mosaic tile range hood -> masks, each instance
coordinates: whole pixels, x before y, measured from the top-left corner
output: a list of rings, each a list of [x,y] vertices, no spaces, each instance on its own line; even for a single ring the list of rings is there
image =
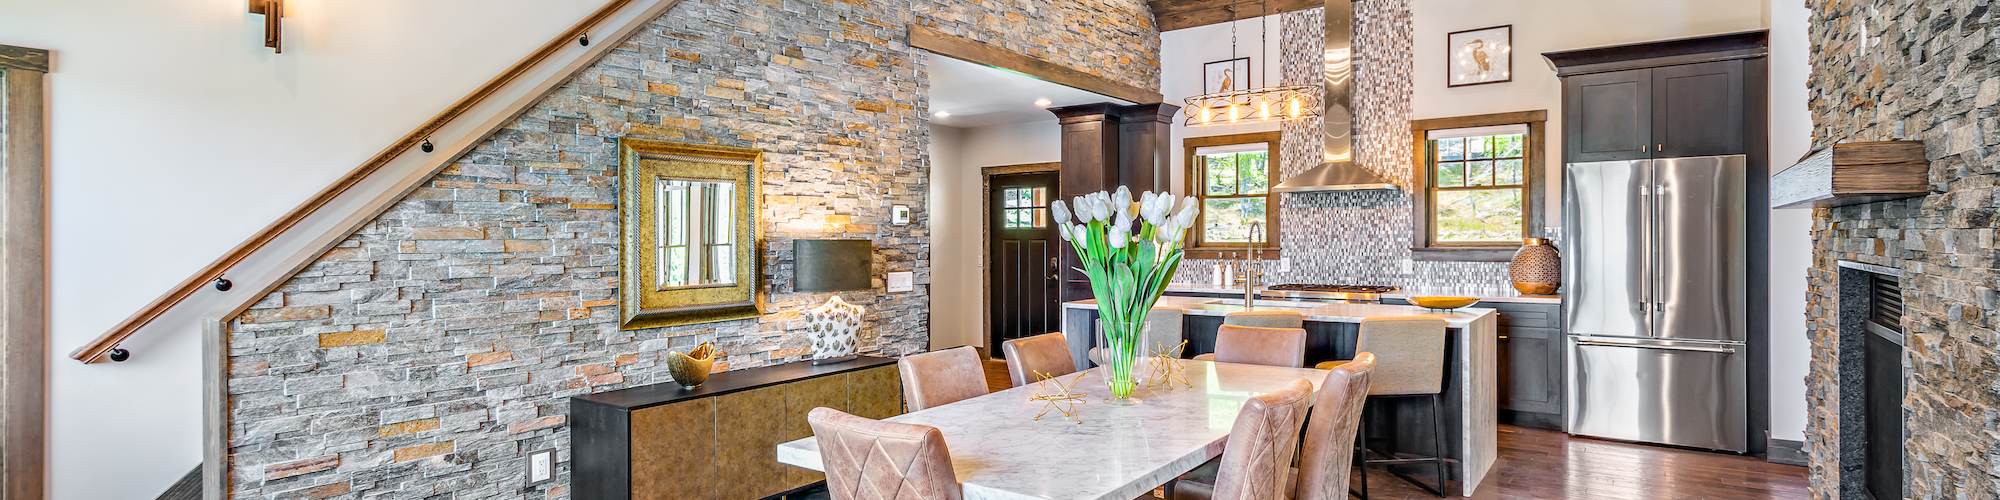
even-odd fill
[[[1351,0],[1327,0],[1325,11],[1324,81],[1325,85],[1323,120],[1324,162],[1318,166],[1289,178],[1270,189],[1275,192],[1306,192],[1362,190],[1397,190],[1398,186],[1363,168],[1354,161],[1352,96],[1353,82],[1353,6]]]

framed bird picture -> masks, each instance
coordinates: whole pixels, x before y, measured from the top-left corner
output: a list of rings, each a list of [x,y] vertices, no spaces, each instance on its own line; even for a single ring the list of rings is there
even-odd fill
[[[1250,75],[1250,58],[1244,57],[1235,59],[1206,63],[1203,69],[1203,89],[1202,94],[1211,94],[1236,90],[1246,90],[1251,88]]]
[[[1447,87],[1456,87],[1500,83],[1511,81],[1511,24],[1449,33],[1447,47],[1448,78]]]

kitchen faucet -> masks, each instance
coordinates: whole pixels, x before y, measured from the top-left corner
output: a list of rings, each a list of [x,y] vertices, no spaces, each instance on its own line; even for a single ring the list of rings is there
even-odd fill
[[[1243,304],[1246,310],[1253,309],[1255,297],[1254,288],[1254,280],[1258,275],[1253,266],[1253,259],[1258,259],[1258,234],[1260,227],[1260,223],[1250,223],[1248,229],[1248,238],[1249,252],[1244,253],[1243,274],[1242,280],[1244,295]]]

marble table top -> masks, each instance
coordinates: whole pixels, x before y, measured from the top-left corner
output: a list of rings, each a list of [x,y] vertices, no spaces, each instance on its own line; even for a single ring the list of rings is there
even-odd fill
[[[1426,316],[1444,318],[1451,327],[1462,328],[1483,316],[1495,314],[1494,309],[1470,307],[1447,311],[1440,311],[1416,306],[1354,303],[1307,303],[1276,301],[1274,302],[1298,304],[1302,307],[1278,307],[1256,306],[1256,310],[1290,310],[1302,312],[1308,321],[1357,323],[1368,317],[1391,316]],[[1245,307],[1210,303],[1222,299],[1199,297],[1163,296],[1155,303],[1155,307],[1173,307],[1182,309],[1187,315],[1225,316],[1230,313],[1244,311]],[[1064,302],[1063,308],[1097,309],[1094,300]]]
[[[1082,424],[1053,411],[1037,420],[1033,419],[1045,403],[1028,399],[1039,392],[1036,385],[1014,388],[963,401],[893,417],[887,421],[937,426],[944,436],[966,500],[1075,499],[1133,499],[1221,454],[1237,413],[1248,398],[1279,389],[1296,379],[1309,379],[1317,390],[1328,371],[1179,359],[1193,388],[1178,386],[1174,390],[1143,388],[1134,394],[1144,402],[1124,408],[1101,403],[1110,393],[1095,369],[1063,378],[1084,377],[1074,388],[1088,395],[1078,409]],[[778,462],[823,471],[815,437],[779,444],[777,451]]]

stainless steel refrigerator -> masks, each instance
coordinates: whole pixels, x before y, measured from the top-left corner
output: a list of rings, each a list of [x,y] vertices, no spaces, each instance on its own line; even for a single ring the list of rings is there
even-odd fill
[[[1720,156],[1566,164],[1564,179],[1564,314],[1567,336],[1568,432],[1579,435],[1741,452],[1746,449],[1746,381],[1745,156]]]

